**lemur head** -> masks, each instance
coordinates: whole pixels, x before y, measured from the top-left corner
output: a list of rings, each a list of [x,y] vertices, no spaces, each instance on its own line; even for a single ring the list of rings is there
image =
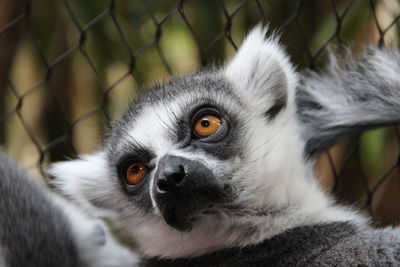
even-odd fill
[[[257,229],[261,218],[273,227],[277,216],[292,207],[299,197],[291,186],[304,171],[303,145],[295,118],[294,91],[297,84],[297,77],[289,60],[275,37],[265,38],[266,30],[258,26],[248,36],[236,55],[227,65],[216,71],[198,73],[181,78],[175,78],[146,92],[130,108],[113,126],[101,150],[95,154],[73,161],[54,164],[50,172],[56,177],[55,184],[59,189],[86,208],[95,212],[112,211],[124,232],[137,239],[144,253],[151,256],[172,257],[198,254],[228,245],[243,244],[250,240],[256,240],[262,235]]]

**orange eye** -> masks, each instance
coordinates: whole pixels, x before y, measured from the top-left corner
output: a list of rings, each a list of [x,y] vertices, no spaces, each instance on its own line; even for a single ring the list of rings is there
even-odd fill
[[[220,128],[221,124],[221,118],[217,117],[218,116],[208,114],[201,117],[197,120],[194,126],[194,131],[198,136],[202,137],[206,137],[210,136],[216,132]]]
[[[132,163],[128,168],[126,172],[126,179],[128,184],[135,185],[142,181],[146,175],[148,171],[148,169],[144,164],[138,163]]]

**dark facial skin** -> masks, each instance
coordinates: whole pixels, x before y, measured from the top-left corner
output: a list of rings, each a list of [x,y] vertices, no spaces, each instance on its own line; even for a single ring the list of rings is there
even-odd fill
[[[212,172],[202,164],[197,161],[189,160],[181,157],[166,155],[159,161],[157,170],[155,174],[155,184],[152,189],[158,206],[166,222],[171,226],[179,230],[190,230],[194,219],[193,215],[202,210],[215,203],[220,203],[225,201],[229,198],[226,190],[229,186],[218,181]]]

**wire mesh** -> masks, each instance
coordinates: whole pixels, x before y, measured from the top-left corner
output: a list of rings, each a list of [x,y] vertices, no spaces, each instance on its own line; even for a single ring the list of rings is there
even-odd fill
[[[44,173],[45,166],[50,162],[94,151],[100,140],[104,127],[115,114],[120,113],[128,103],[130,96],[136,97],[142,86],[171,76],[188,72],[220,62],[234,54],[248,29],[258,23],[267,23],[282,34],[282,41],[299,70],[307,67],[317,69],[323,67],[326,49],[330,44],[350,46],[356,54],[367,44],[398,46],[400,22],[400,2],[396,0],[328,0],[324,1],[314,0],[267,1],[257,0],[175,0],[91,1],[61,0],[55,1],[3,0],[0,4],[0,143],[11,154],[25,165]],[[316,164],[323,185],[341,200],[362,207],[373,215],[378,224],[394,223],[400,216],[400,193],[399,153],[400,141],[399,127],[395,126],[380,129],[349,139],[321,155]]]

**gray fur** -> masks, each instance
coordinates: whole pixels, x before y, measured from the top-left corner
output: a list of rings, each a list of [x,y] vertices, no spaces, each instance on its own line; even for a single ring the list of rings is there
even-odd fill
[[[391,229],[362,229],[350,223],[332,223],[330,224],[312,225],[291,229],[259,244],[242,248],[237,248],[221,250],[205,256],[194,258],[167,260],[162,260],[155,258],[144,260],[142,266],[152,267],[185,266],[209,266],[222,267],[247,266],[251,267],[262,266],[372,266],[400,266],[400,231]]]
[[[0,242],[3,248],[3,256],[0,250],[0,262],[3,261],[11,267],[48,266],[66,267],[81,266],[78,259],[78,251],[74,244],[69,227],[64,216],[60,210],[54,206],[44,193],[42,188],[21,169],[0,151]]]
[[[323,73],[310,72],[302,77],[302,83],[297,92],[297,102],[299,118],[303,124],[303,135],[306,140],[306,151],[310,156],[333,145],[339,140],[346,136],[359,133],[364,130],[376,127],[395,123],[400,121],[400,54],[398,50],[371,48],[359,59],[347,53],[341,60],[331,55],[330,63]]]
[[[0,266],[5,267],[7,267],[8,266],[5,261],[6,257],[8,257],[8,255],[6,256],[5,252],[0,243]]]

